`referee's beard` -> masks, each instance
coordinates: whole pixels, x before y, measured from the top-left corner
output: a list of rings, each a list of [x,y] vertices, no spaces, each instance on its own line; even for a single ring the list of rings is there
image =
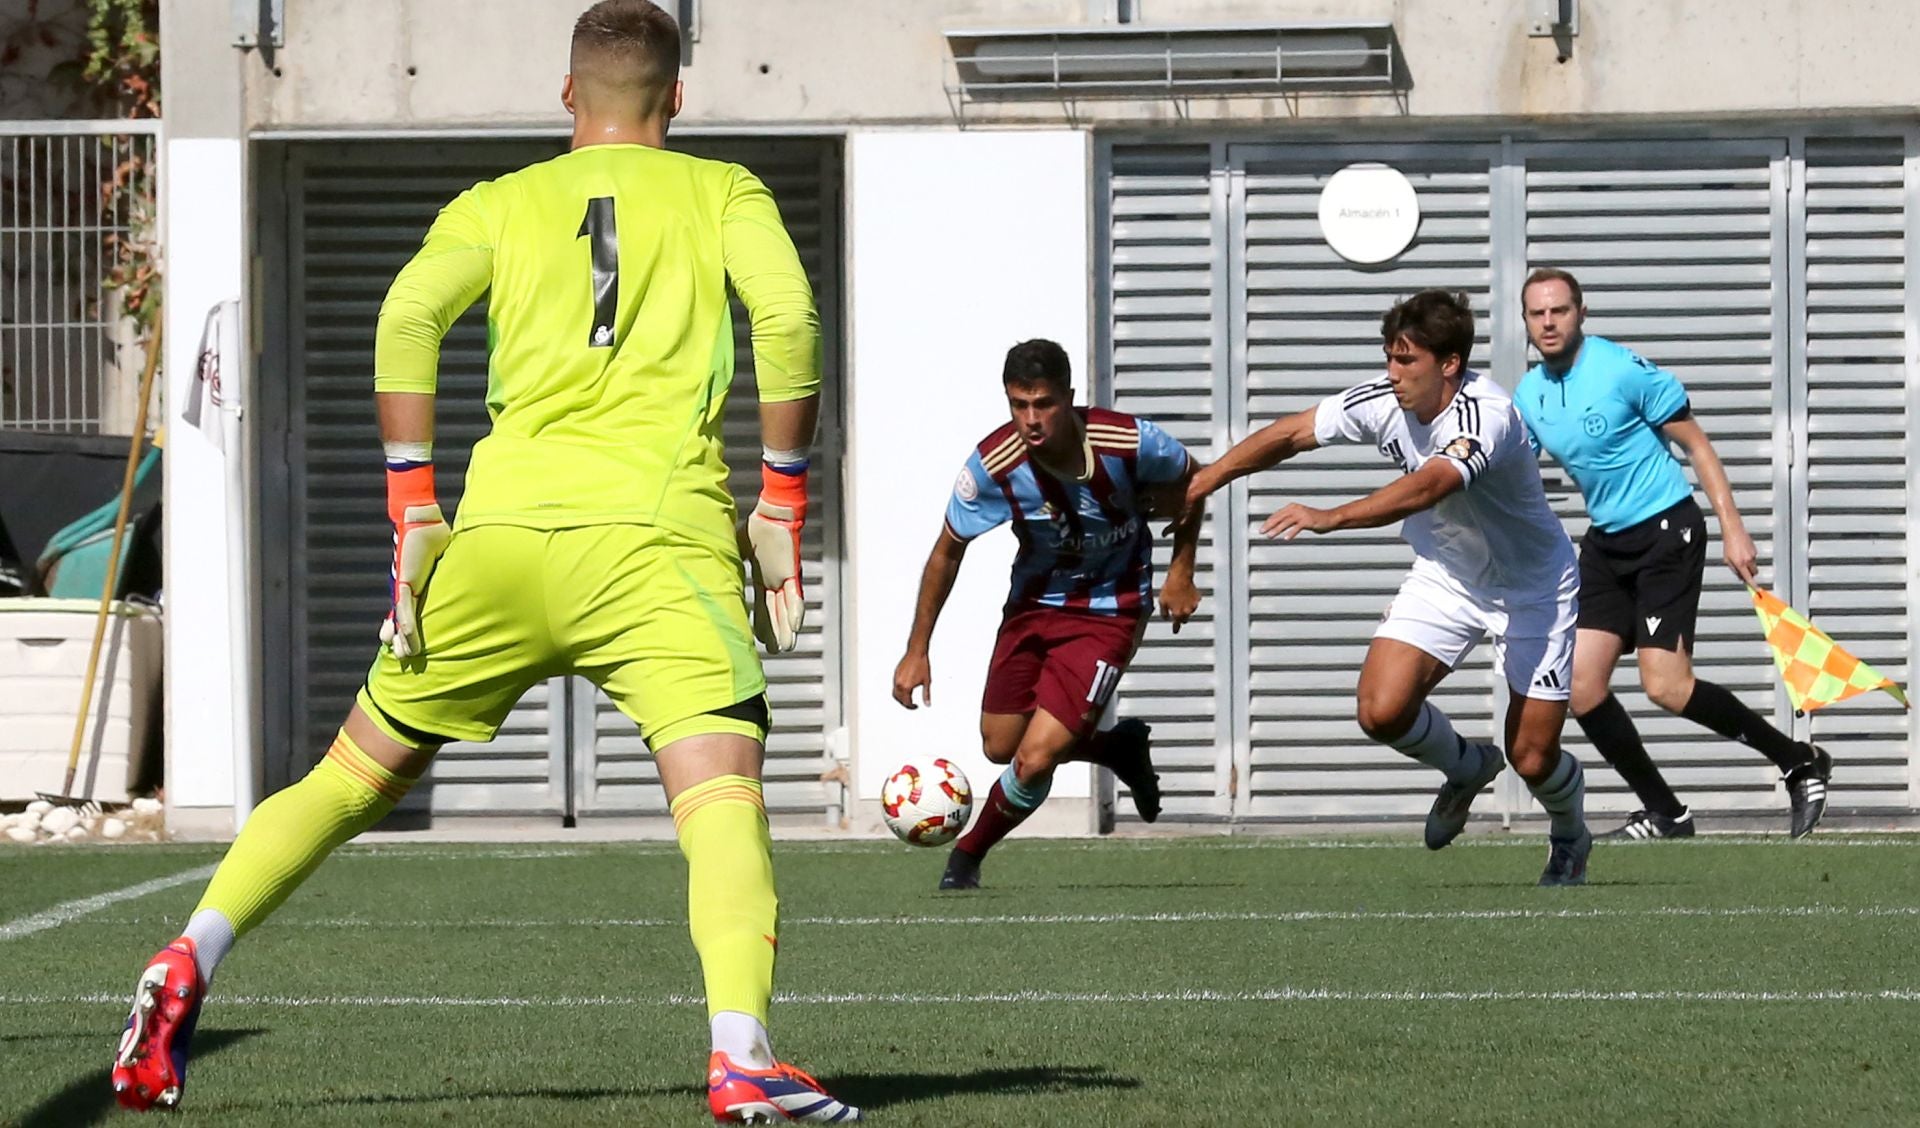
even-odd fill
[[[1584,331],[1576,327],[1567,337],[1561,339],[1558,349],[1551,352],[1537,340],[1533,343],[1547,367],[1559,370],[1569,369],[1575,360],[1584,341]]]

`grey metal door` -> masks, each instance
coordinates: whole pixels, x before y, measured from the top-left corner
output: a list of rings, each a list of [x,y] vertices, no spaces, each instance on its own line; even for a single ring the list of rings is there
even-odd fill
[[[1235,287],[1232,328],[1241,339],[1236,355],[1245,434],[1349,386],[1378,378],[1384,368],[1379,319],[1394,300],[1428,286],[1467,291],[1480,314],[1473,366],[1488,370],[1491,318],[1507,315],[1490,297],[1494,288],[1490,172],[1498,146],[1453,145],[1359,146],[1234,146],[1230,151]],[[1329,507],[1368,494],[1398,474],[1377,450],[1359,446],[1323,449],[1248,481],[1236,529],[1244,549],[1248,630],[1246,684],[1251,784],[1235,812],[1254,819],[1419,815],[1432,804],[1432,771],[1364,737],[1354,718],[1354,686],[1374,629],[1412,562],[1396,526],[1274,543],[1256,532],[1267,514],[1291,501]],[[1317,217],[1319,193],[1332,173],[1355,161],[1384,161],[1406,174],[1417,191],[1423,216],[1414,243],[1391,263],[1360,267],[1339,257],[1321,237]],[[1494,736],[1490,653],[1482,646],[1444,682],[1432,697],[1470,740]]]
[[[828,749],[830,734],[841,725],[840,660],[841,636],[838,561],[841,556],[839,403],[840,156],[838,146],[818,140],[738,141],[696,139],[677,146],[706,157],[743,164],[769,185],[812,281],[823,324],[825,381],[820,430],[810,471],[810,514],[803,540],[803,578],[807,601],[807,626],[794,652],[762,656],[774,722],[764,769],[765,798],[771,813],[822,815],[840,803],[840,787]],[[576,738],[576,811],[582,815],[665,815],[666,806],[653,760],[632,721],[590,686],[581,686],[581,700],[590,711]],[[736,300],[732,314],[736,338],[736,371],[724,424],[736,504],[744,514],[754,504],[760,490],[758,413],[748,317]]]
[[[1889,677],[1904,682],[1912,666],[1911,493],[1913,482],[1912,397],[1916,394],[1915,349],[1920,347],[1920,302],[1910,281],[1920,247],[1920,216],[1913,208],[1920,185],[1920,146],[1911,130],[1904,135],[1806,140],[1795,187],[1805,205],[1789,246],[1805,305],[1795,319],[1796,370],[1805,374],[1794,386],[1794,456],[1806,466],[1791,501],[1807,547],[1803,567],[1793,586],[1794,599],[1821,627]],[[1801,726],[1838,760],[1832,803],[1849,808],[1905,810],[1920,805],[1920,781],[1914,773],[1912,717],[1877,696],[1812,714]]]
[[[1111,238],[1102,247],[1109,268],[1103,273],[1107,315],[1095,367],[1096,389],[1105,402],[1158,423],[1204,461],[1218,456],[1229,446],[1227,381],[1224,176],[1215,169],[1209,145],[1143,147],[1115,153],[1096,198]],[[1167,819],[1218,819],[1230,816],[1235,783],[1228,672],[1237,658],[1233,619],[1217,592],[1226,580],[1216,536],[1228,526],[1216,510],[1207,520],[1195,577],[1205,597],[1199,612],[1177,635],[1156,616],[1122,685],[1119,712],[1150,722]],[[1158,575],[1164,575],[1169,547],[1163,538],[1154,558]],[[1119,821],[1133,819],[1132,805],[1123,799],[1115,805]]]
[[[267,219],[287,251],[272,265],[286,300],[274,313],[281,345],[262,359],[264,417],[284,421],[265,438],[270,481],[262,488],[268,653],[287,653],[267,676],[269,729],[284,734],[272,781],[294,779],[323,752],[366,674],[383,610],[389,553],[371,389],[372,345],[378,307],[394,275],[416,248],[438,209],[469,185],[562,152],[559,141],[366,142],[287,144],[268,165],[286,206]],[[767,661],[777,728],[769,747],[769,806],[780,811],[824,811],[833,797],[821,779],[827,734],[840,724],[838,553],[838,146],[830,141],[676,140],[676,148],[749,165],[770,184],[813,276],[822,307],[829,382],[813,477],[816,505],[806,547],[810,629],[800,650]],[[664,810],[650,762],[631,724],[583,681],[556,679],[532,688],[491,744],[448,744],[407,808],[438,814],[656,813]],[[436,445],[437,475],[442,499],[456,511],[469,449],[485,431],[486,335],[484,299],[456,323],[442,347]],[[746,318],[735,308],[741,368],[726,424],[735,491],[749,503],[757,490],[757,435]]]
[[[1511,389],[1530,362],[1517,290],[1530,266],[1563,265],[1585,282],[1593,332],[1614,338],[1679,374],[1723,460],[1774,587],[1889,676],[1904,681],[1910,662],[1910,416],[1920,304],[1906,280],[1920,236],[1920,138],[1907,129],[1832,140],[1789,129],[1773,138],[1560,143],[1499,138],[1473,144],[1106,144],[1100,186],[1103,393],[1120,407],[1171,421],[1196,448],[1216,454],[1266,421],[1379,371],[1378,316],[1393,299],[1429,285],[1468,290],[1483,318],[1474,363]],[[1252,530],[1285,500],[1340,502],[1378,486],[1391,472],[1368,451],[1322,451],[1221,495],[1207,559],[1208,635],[1151,634],[1122,690],[1122,709],[1157,720],[1156,748],[1182,797],[1168,817],[1245,819],[1410,816],[1426,809],[1433,783],[1425,772],[1364,740],[1352,718],[1352,684],[1374,622],[1409,560],[1391,529],[1267,545]],[[1720,563],[1715,539],[1701,614],[1696,667],[1799,736],[1821,739],[1841,762],[1836,807],[1906,810],[1920,801],[1909,716],[1869,701],[1798,719],[1789,713],[1745,593]],[[1354,161],[1390,162],[1414,180],[1424,216],[1413,246],[1392,264],[1356,269],[1325,248],[1314,217],[1318,188],[1335,169]],[[1682,794],[1708,811],[1776,810],[1784,801],[1776,773],[1757,755],[1659,711],[1638,692],[1630,658],[1614,682]],[[1448,680],[1436,699],[1474,736],[1494,728],[1502,698],[1483,652]],[[1634,800],[1570,724],[1567,742],[1590,761],[1593,810],[1628,810]],[[1543,462],[1550,495],[1573,537],[1585,530],[1584,507],[1555,466]],[[1523,814],[1534,806],[1510,776],[1485,809]]]
[[[286,662],[273,668],[290,703],[292,777],[323,754],[372,662],[385,603],[391,548],[372,395],[373,343],[378,307],[392,278],[417,248],[438,209],[471,184],[557,153],[554,143],[429,144],[406,142],[357,142],[290,146],[286,152],[287,242],[285,381],[275,381],[271,359],[261,366],[273,391],[285,395],[284,457],[289,486],[283,513],[264,497],[267,527],[282,524],[285,541],[266,545],[270,557],[283,548]],[[565,721],[548,707],[562,700],[558,681],[534,687],[490,744],[453,743],[442,749],[424,783],[409,796],[404,809],[448,813],[561,814]],[[484,300],[457,321],[442,345],[436,427],[436,477],[443,502],[457,512],[470,447],[486,431],[486,329]],[[268,630],[278,609],[269,602]]]
[[[1581,279],[1590,313],[1586,330],[1617,341],[1676,374],[1686,384],[1695,416],[1715,444],[1763,566],[1772,563],[1782,577],[1792,576],[1793,538],[1780,538],[1793,451],[1775,440],[1786,419],[1790,293],[1787,283],[1788,164],[1785,140],[1539,144],[1516,147],[1524,164],[1527,264],[1563,266]],[[1650,752],[1685,801],[1713,811],[1772,809],[1785,804],[1776,773],[1761,756],[1655,707],[1640,691],[1631,653],[1615,674],[1615,690],[1640,727]],[[1720,684],[1785,727],[1791,724],[1745,588],[1721,562],[1718,522],[1701,495],[1711,539],[1694,656],[1697,675]],[[1590,811],[1627,811],[1640,805],[1611,770],[1590,772]],[[1574,535],[1586,529],[1584,505],[1570,488],[1555,497]],[[1603,763],[1571,723],[1566,742],[1597,768]]]

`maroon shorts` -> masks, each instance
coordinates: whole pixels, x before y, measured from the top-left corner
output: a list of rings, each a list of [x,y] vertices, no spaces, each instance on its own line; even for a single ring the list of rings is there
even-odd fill
[[[1036,608],[1009,612],[1001,624],[986,683],[981,710],[993,714],[1026,714],[1042,708],[1078,736],[1092,728],[1108,702],[1134,652],[1146,622],[1145,615],[1112,616],[1053,608]]]

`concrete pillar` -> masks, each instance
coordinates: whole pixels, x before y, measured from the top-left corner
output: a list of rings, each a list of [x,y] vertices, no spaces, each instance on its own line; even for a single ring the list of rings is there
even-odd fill
[[[195,376],[198,347],[206,313],[217,301],[246,296],[249,208],[242,94],[242,53],[231,46],[230,6],[195,0],[162,0],[161,39],[166,85],[160,195],[165,253],[165,570],[167,786],[170,825],[178,834],[223,837],[234,831],[235,764],[232,682],[237,668],[251,674],[251,654],[234,653],[229,641],[229,615],[234,596],[248,587],[248,577],[227,575],[228,510],[222,453],[181,417]],[[246,457],[243,449],[224,457]]]
[[[932,651],[934,708],[908,712],[891,699],[889,688],[911,624],[922,565],[939,532],[954,479],[973,446],[1009,418],[999,377],[1006,350],[1021,339],[1048,336],[1066,347],[1084,401],[1091,350],[1091,257],[1088,135],[1077,131],[977,132],[938,130],[853,133],[849,138],[847,188],[851,328],[848,433],[849,712],[858,801],[851,815],[855,830],[878,830],[878,790],[887,773],[910,757],[941,755],[959,762],[981,796],[1000,771],[980,754],[977,723],[982,689],[1008,582],[1014,542],[1010,531],[998,530],[974,543],[936,631]],[[1089,768],[1075,763],[1058,771],[1050,800],[1022,833],[1087,833],[1093,824]]]

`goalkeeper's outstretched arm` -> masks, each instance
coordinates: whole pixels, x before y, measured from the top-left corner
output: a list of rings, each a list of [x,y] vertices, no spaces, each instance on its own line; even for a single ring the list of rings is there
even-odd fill
[[[915,710],[914,692],[918,689],[925,704],[931,705],[930,645],[935,625],[956,581],[968,544],[943,526],[923,571],[914,618],[905,654],[895,671],[893,697],[906,708]]]

